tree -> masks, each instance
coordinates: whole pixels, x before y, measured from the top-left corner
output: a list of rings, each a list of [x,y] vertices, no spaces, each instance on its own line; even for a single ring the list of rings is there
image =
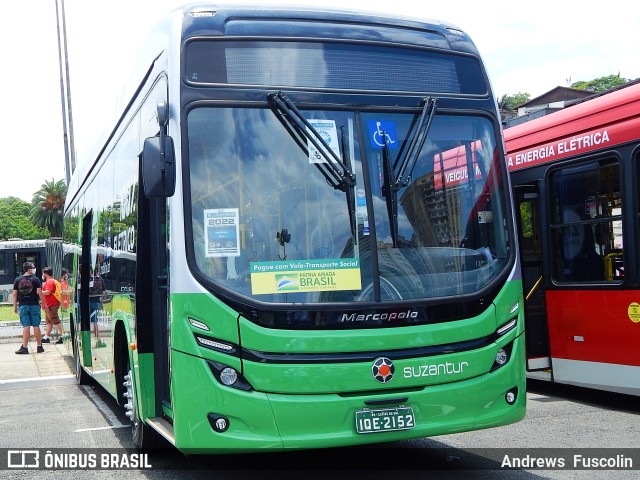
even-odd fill
[[[581,81],[575,82],[570,86],[572,88],[595,92],[602,92],[626,83],[630,80],[623,78],[619,75],[612,75],[601,77],[588,81]]]
[[[526,93],[519,92],[512,95],[503,95],[502,97],[498,102],[498,106],[500,111],[504,113],[516,113],[517,107],[529,101],[531,97],[530,94]]]
[[[530,94],[526,93],[519,92],[512,95],[503,95],[501,99],[497,101],[499,110],[502,124],[505,124],[508,119],[517,116],[517,108],[530,100]]]
[[[47,238],[47,229],[36,227],[29,218],[30,206],[28,202],[15,197],[0,198],[0,239],[19,238],[26,240]]]
[[[34,193],[31,206],[30,217],[36,226],[47,229],[50,237],[62,237],[62,232],[64,207],[67,189],[65,181],[63,180],[56,181],[53,179],[50,181],[45,181],[41,186],[40,190]]]

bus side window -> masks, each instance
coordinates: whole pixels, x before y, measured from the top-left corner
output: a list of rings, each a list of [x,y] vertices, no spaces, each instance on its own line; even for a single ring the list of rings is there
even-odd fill
[[[554,277],[558,282],[621,282],[624,278],[622,219],[622,205],[620,188],[619,167],[618,162],[602,161],[562,169],[551,173],[551,201],[552,205],[551,226],[554,251]]]

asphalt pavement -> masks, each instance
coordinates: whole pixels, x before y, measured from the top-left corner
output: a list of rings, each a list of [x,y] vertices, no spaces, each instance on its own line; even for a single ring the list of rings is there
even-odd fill
[[[75,376],[73,370],[73,359],[64,344],[43,343],[44,353],[36,353],[36,342],[32,334],[28,346],[30,354],[16,354],[15,352],[22,344],[22,328],[19,322],[1,322],[0,327],[0,373],[0,390],[7,390],[19,388],[29,388],[46,387],[60,385],[67,385],[75,383]],[[44,335],[44,321],[41,325],[41,330]]]

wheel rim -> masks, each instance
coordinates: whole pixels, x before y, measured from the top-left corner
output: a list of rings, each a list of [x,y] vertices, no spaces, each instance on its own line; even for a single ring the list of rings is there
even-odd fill
[[[123,386],[125,387],[125,391],[123,395],[126,401],[124,405],[125,410],[125,414],[130,420],[132,424],[132,428],[135,429],[136,425],[135,424],[137,420],[135,413],[135,401],[132,376],[132,372],[130,368],[124,378]]]

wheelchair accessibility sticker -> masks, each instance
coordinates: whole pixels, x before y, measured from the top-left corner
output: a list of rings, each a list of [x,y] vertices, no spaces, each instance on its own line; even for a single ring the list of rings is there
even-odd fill
[[[393,149],[399,149],[399,144],[394,122],[386,121],[369,120],[368,125],[371,146],[376,149],[382,149],[386,141],[388,148]]]

